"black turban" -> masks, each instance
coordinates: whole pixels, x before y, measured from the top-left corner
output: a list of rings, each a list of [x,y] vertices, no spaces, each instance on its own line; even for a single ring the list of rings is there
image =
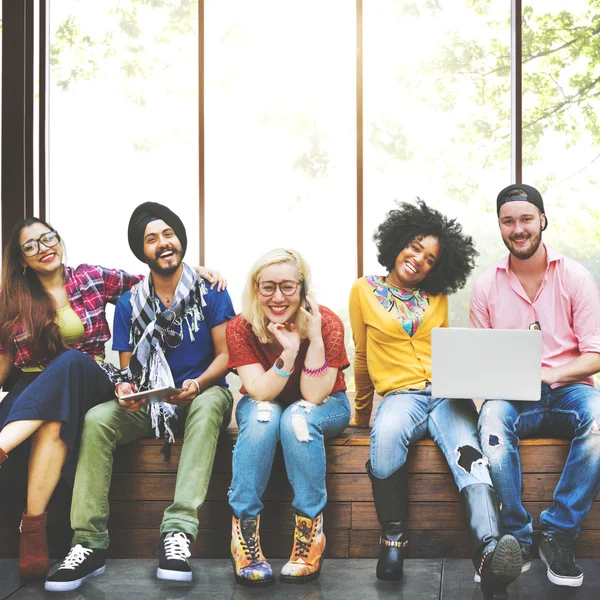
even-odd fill
[[[180,218],[172,211],[167,207],[159,203],[151,202],[145,202],[137,207],[133,212],[130,219],[128,229],[128,239],[130,247],[135,256],[141,261],[146,262],[143,250],[145,229],[148,223],[157,219],[162,220],[173,229],[182,246],[182,256],[185,256],[187,245],[187,237],[185,227]]]

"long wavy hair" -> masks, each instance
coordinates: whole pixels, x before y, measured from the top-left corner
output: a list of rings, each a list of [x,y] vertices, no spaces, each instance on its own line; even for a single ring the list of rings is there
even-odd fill
[[[430,235],[438,239],[440,250],[440,254],[433,269],[419,285],[421,289],[432,295],[453,293],[464,287],[469,275],[475,266],[475,260],[478,255],[471,236],[465,234],[456,219],[450,219],[438,211],[430,207],[420,198],[413,204],[404,202],[398,203],[399,208],[389,212],[386,219],[376,230],[373,236],[378,252],[378,260],[389,272],[393,271],[396,258],[405,247],[416,238]]]
[[[258,259],[252,267],[247,279],[243,293],[242,308],[242,315],[251,326],[254,333],[263,345],[275,341],[267,328],[269,321],[260,307],[258,296],[258,284],[261,272],[268,266],[276,264],[290,264],[295,268],[298,281],[305,282],[306,288],[310,293],[311,287],[311,272],[309,266],[297,251],[290,249],[277,248],[266,253]],[[294,323],[301,339],[307,338],[307,322],[306,317],[302,311],[298,310],[294,316]]]
[[[59,326],[54,322],[57,314],[57,307],[54,298],[45,290],[36,274],[30,269],[24,270],[20,246],[20,233],[26,227],[39,223],[53,230],[52,226],[40,219],[33,217],[19,221],[15,226],[8,243],[5,247],[0,295],[0,342],[6,352],[13,356],[15,352],[14,337],[19,325],[23,327],[29,341],[33,359],[53,358],[66,349]]]

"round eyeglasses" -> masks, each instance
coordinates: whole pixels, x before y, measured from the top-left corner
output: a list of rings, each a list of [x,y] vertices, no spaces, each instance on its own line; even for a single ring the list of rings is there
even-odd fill
[[[183,341],[183,337],[182,320],[177,318],[176,312],[170,309],[166,309],[156,317],[156,322],[158,326],[162,328],[163,339],[165,343],[169,348],[174,349],[178,347]],[[172,329],[178,325],[179,327],[179,331]]]
[[[265,297],[269,297],[275,294],[278,287],[284,296],[292,296],[297,290],[300,282],[289,280],[285,280],[281,282],[267,281],[259,282],[257,286],[260,294]]]
[[[36,255],[40,252],[41,248],[40,244],[48,248],[51,248],[57,245],[61,240],[59,235],[56,231],[52,230],[37,238],[29,240],[19,247],[22,253],[25,257],[31,257]]]

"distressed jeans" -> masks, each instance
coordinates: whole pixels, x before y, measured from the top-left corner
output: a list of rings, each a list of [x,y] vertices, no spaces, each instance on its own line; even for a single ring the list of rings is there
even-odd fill
[[[109,537],[107,527],[109,512],[108,494],[112,475],[113,455],[116,446],[128,443],[139,438],[154,437],[150,415],[144,410],[131,414],[114,400],[97,406],[86,414],[79,458],[75,479],[71,511],[71,526],[74,532],[72,545],[81,544],[89,548],[108,549]],[[183,444],[177,474],[173,504],[166,509],[159,533],[182,532],[195,539],[198,533],[197,511],[204,501],[211,475],[214,458],[221,428],[228,425],[231,415],[233,400],[230,390],[221,386],[212,386],[196,397],[191,404],[180,411],[180,418],[185,420]]]
[[[479,429],[483,450],[490,463],[492,479],[503,506],[501,514],[506,532],[515,536],[522,545],[531,545],[534,521],[522,503],[523,482],[520,456],[518,451],[520,438],[542,435],[572,439],[567,459],[558,483],[554,491],[554,502],[551,507],[541,513],[540,520],[542,528],[550,533],[563,532],[575,539],[600,489],[600,391],[586,384],[572,384],[553,389],[543,384],[540,402],[487,401],[482,408],[479,420]]]
[[[281,440],[287,475],[294,492],[293,506],[299,513],[312,519],[321,513],[327,502],[326,481],[326,463],[325,440],[340,434],[349,425],[350,409],[348,398],[344,392],[332,393],[321,405],[315,405],[303,400],[297,401],[287,407],[276,402],[258,402],[248,395],[243,396],[237,406],[236,412],[239,434],[234,448],[232,468],[233,474],[229,497],[229,502],[237,519],[256,519],[263,507],[262,497],[269,480],[277,444]]]
[[[395,392],[386,396],[379,406],[371,433],[370,455],[372,472],[377,478],[386,479],[405,464],[409,445],[428,435],[441,449],[449,466],[459,491],[468,485],[484,483],[491,485],[488,464],[480,449],[477,433],[477,411],[472,400],[456,400],[431,397],[431,387],[424,390]]]

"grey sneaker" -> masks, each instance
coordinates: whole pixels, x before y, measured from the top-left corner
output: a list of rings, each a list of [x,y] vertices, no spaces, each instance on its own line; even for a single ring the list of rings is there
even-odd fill
[[[575,558],[572,548],[572,540],[565,533],[559,533],[549,534],[545,533],[539,545],[539,551],[540,557],[547,566],[547,575],[549,580],[556,585],[574,587],[578,587],[582,585],[583,581],[583,573],[580,568],[575,562]]]

